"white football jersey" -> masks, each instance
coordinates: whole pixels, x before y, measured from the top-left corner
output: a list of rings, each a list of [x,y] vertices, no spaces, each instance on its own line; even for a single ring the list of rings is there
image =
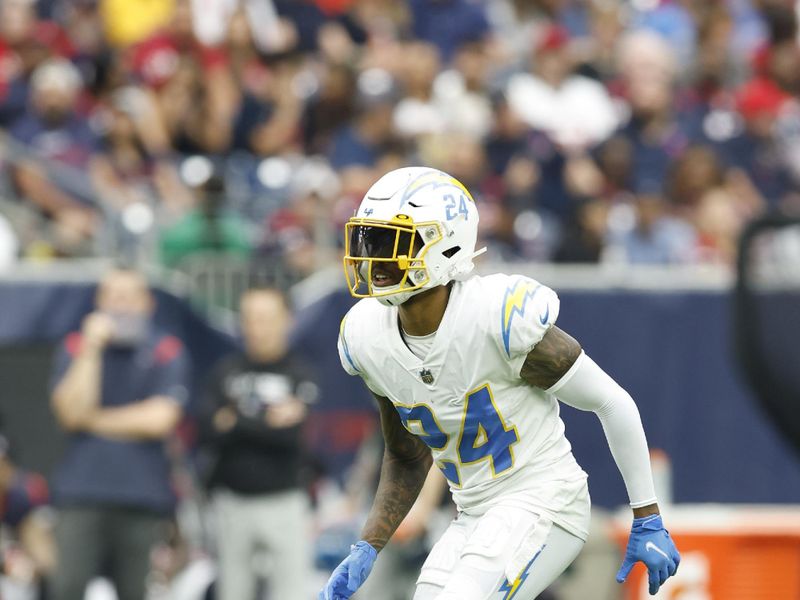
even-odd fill
[[[407,430],[421,438],[431,449],[434,460],[446,477],[458,508],[469,514],[479,514],[500,502],[519,506],[543,515],[584,540],[588,534],[588,506],[587,477],[574,458],[560,418],[558,401],[553,395],[524,383],[519,374],[526,356],[558,318],[559,301],[554,291],[524,276],[498,274],[485,277],[474,276],[463,282],[454,282],[448,304],[428,356],[421,360],[410,351],[401,337],[397,307],[385,307],[373,298],[360,300],[342,320],[338,345],[342,363],[348,374],[361,376],[373,393],[391,400]]]

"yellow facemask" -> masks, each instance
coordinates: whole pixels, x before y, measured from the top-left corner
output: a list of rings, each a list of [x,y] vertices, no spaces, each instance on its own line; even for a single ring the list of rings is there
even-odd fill
[[[351,295],[357,298],[380,297],[417,290],[425,286],[430,280],[425,260],[425,256],[429,247],[443,238],[438,224],[434,222],[414,223],[410,215],[398,214],[389,221],[352,217],[345,226],[345,253],[343,261],[345,274]],[[380,264],[395,266],[402,274],[400,281],[384,288],[373,284],[373,269]]]

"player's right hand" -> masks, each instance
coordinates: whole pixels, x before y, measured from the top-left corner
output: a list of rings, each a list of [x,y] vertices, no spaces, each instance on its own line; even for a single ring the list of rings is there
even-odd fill
[[[377,558],[377,551],[367,541],[360,541],[351,547],[351,552],[333,572],[325,586],[318,596],[318,600],[348,600],[364,582],[370,573]]]

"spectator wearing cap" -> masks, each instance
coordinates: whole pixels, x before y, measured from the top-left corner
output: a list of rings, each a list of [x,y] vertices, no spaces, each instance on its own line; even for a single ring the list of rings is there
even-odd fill
[[[53,600],[75,600],[83,597],[87,583],[100,573],[108,573],[120,600],[142,600],[145,596],[145,581],[149,568],[151,547],[163,537],[168,517],[172,515],[176,502],[170,479],[170,465],[164,446],[180,419],[187,399],[187,355],[180,341],[156,328],[151,319],[155,303],[144,276],[133,270],[115,269],[104,276],[97,289],[96,310],[86,317],[81,330],[68,335],[55,361],[51,404],[59,423],[69,434],[68,447],[53,478],[53,495],[58,512],[56,535],[58,562],[50,587]]]
[[[85,175],[95,161],[104,160],[97,155],[98,139],[86,120],[77,114],[76,105],[82,86],[80,74],[70,62],[62,59],[55,59],[38,66],[31,78],[31,98],[29,111],[11,125],[10,133],[18,145],[16,154],[19,158],[14,171],[14,179],[20,194],[36,208],[55,222],[65,253],[80,251],[80,244],[94,233],[98,224],[97,205],[94,192]]]
[[[310,516],[308,500],[302,488],[303,454],[302,434],[308,403],[315,401],[317,392],[300,357],[288,347],[292,317],[285,295],[277,289],[261,288],[247,291],[241,299],[240,310],[244,352],[227,358],[216,367],[209,378],[200,419],[201,440],[214,458],[209,483],[213,490],[218,520],[217,538],[220,570],[218,600],[255,600],[259,573],[268,572],[269,597],[279,599],[306,599],[310,569]],[[254,553],[259,551],[268,564],[255,568]]]

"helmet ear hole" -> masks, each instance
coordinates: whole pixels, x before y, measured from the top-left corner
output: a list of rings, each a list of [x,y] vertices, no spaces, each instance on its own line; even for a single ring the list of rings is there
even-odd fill
[[[446,257],[446,258],[450,258],[457,253],[457,252],[461,250],[461,246],[455,246],[451,248],[442,252],[442,255]]]

